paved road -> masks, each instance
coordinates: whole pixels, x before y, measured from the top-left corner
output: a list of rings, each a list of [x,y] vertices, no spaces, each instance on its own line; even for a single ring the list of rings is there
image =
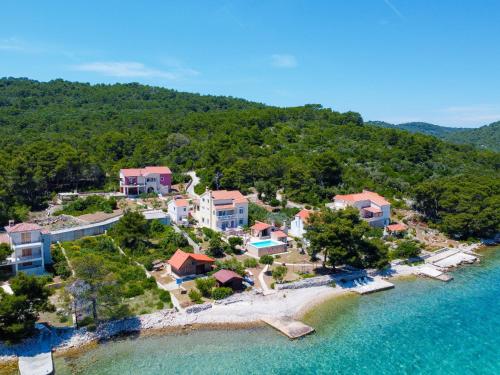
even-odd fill
[[[276,292],[275,290],[269,288],[266,283],[264,279],[264,276],[267,271],[268,271],[269,267],[269,265],[265,265],[265,266],[258,276],[259,281],[261,285],[262,290],[264,295],[272,294]]]

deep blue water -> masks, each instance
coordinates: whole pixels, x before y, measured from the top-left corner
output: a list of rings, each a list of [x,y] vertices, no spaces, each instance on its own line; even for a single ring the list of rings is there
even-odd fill
[[[424,279],[396,280],[396,289],[366,296],[347,296],[335,299],[321,306],[307,316],[306,321],[316,327],[317,333],[297,341],[290,341],[269,328],[228,331],[196,331],[185,334],[126,339],[107,343],[76,357],[57,358],[56,363],[57,374],[204,374],[464,374],[500,374],[500,250],[487,250],[480,265],[465,267],[454,272],[455,279],[449,283]]]

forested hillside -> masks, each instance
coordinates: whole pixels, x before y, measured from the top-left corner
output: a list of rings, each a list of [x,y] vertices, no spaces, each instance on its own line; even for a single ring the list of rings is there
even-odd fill
[[[421,122],[414,122],[404,123],[396,125],[381,121],[370,121],[365,124],[386,128],[405,130],[410,132],[431,135],[447,141],[455,143],[472,145],[478,148],[491,150],[500,152],[500,121],[477,128],[457,128],[442,126]]]
[[[475,129],[469,129],[453,133],[446,135],[445,139],[451,142],[469,144],[474,145],[479,148],[492,150],[500,152],[500,121]]]
[[[494,187],[485,193],[495,212],[482,222],[480,217],[474,230],[465,234],[449,233],[463,237],[474,235],[489,235],[498,230],[500,207],[498,185],[493,183],[499,178],[500,154],[447,143],[430,136],[364,125],[362,117],[354,112],[340,113],[314,105],[292,108],[275,108],[234,98],[203,96],[136,84],[91,85],[58,80],[44,83],[23,79],[1,79],[0,84],[0,220],[3,224],[11,217],[21,218],[28,208],[40,209],[53,192],[74,189],[114,189],[118,185],[117,171],[123,167],[138,167],[150,164],[166,164],[176,173],[195,169],[201,177],[203,186],[245,190],[257,184],[270,191],[282,188],[289,199],[316,204],[328,201],[337,193],[351,192],[369,188],[389,196],[414,197],[422,183],[451,177],[446,186],[459,188],[463,182],[478,180]],[[459,206],[451,215],[477,216],[480,207],[471,190],[463,189],[457,192],[458,200],[463,194],[465,204]],[[437,205],[429,219],[441,224],[445,213]]]

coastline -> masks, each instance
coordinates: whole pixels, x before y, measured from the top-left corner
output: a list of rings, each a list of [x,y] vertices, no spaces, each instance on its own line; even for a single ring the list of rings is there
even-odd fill
[[[177,312],[170,310],[164,310],[149,314],[119,321],[106,323],[95,332],[89,332],[84,329],[78,331],[73,329],[53,340],[52,351],[54,356],[72,356],[96,347],[101,343],[122,337],[177,334],[197,330],[223,330],[246,329],[266,326],[261,320],[263,316],[274,315],[288,316],[297,319],[301,319],[317,306],[333,299],[353,292],[353,288],[348,288],[325,286],[316,286],[307,288],[278,290],[274,293],[266,296],[254,292],[243,295],[237,296],[237,300],[227,304],[215,304],[210,308],[195,313]],[[17,355],[29,355],[37,341],[33,340],[21,343],[7,355],[6,345],[0,344],[0,362],[2,369],[17,366]],[[384,277],[388,279],[415,278],[414,267],[408,266],[396,266],[393,273]]]

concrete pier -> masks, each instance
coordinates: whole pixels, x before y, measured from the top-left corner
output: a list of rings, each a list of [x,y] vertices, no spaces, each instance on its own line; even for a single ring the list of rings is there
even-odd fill
[[[445,273],[429,265],[422,266],[416,273],[419,275],[447,282],[447,281],[451,281],[453,278],[452,276]]]
[[[19,363],[18,361],[19,371],[20,375],[50,375],[54,373],[54,370],[52,356],[51,351],[32,356],[19,357]]]
[[[391,283],[385,280],[377,278],[367,283],[354,288],[353,287],[353,291],[359,294],[363,295],[394,288],[394,284]]]
[[[261,320],[281,332],[291,339],[296,339],[307,335],[314,332],[314,328],[311,327],[299,321],[294,320],[288,317],[266,317]]]

